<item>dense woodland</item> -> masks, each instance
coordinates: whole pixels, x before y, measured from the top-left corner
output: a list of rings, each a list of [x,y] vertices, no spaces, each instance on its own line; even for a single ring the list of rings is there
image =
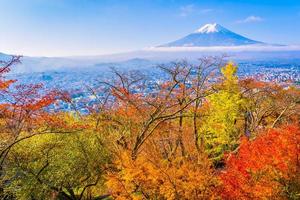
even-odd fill
[[[168,80],[156,85],[152,92],[144,92],[147,87],[144,75],[138,72],[122,72],[114,70],[115,78],[108,81],[99,81],[99,87],[104,88],[100,97],[95,88],[87,88],[97,101],[96,105],[89,107],[89,114],[81,114],[75,107],[71,112],[50,111],[46,108],[60,100],[72,104],[72,100],[66,91],[45,91],[42,84],[34,85],[19,85],[17,80],[7,80],[6,75],[12,67],[20,62],[20,57],[13,57],[8,61],[1,61],[0,66],[0,199],[36,200],[47,199],[85,200],[108,199],[126,200],[151,199],[155,200],[210,199],[300,199],[300,147],[299,110],[300,90],[295,86],[284,87],[279,84],[262,82],[254,79],[239,79],[236,75],[238,68],[235,64],[216,57],[201,58],[196,65],[184,61],[158,66],[162,72],[168,74]]]

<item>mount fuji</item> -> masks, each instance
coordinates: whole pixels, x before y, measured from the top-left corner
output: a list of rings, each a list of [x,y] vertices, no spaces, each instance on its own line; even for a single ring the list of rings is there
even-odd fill
[[[252,45],[257,45],[257,44],[261,45],[265,44],[265,43],[247,38],[241,35],[235,33],[231,31],[216,23],[212,23],[214,24],[207,24],[198,29],[194,32],[182,38],[172,42],[163,45],[157,46],[160,47],[201,47],[224,46],[231,46]]]

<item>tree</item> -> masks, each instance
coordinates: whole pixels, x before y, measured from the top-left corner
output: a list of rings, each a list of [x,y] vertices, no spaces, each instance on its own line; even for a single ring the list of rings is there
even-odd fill
[[[238,140],[240,136],[240,130],[238,129],[237,122],[240,116],[241,109],[244,103],[244,101],[241,96],[238,83],[238,79],[236,75],[237,67],[233,63],[229,63],[221,69],[222,76],[220,84],[215,86],[216,92],[208,96],[206,104],[207,106],[207,110],[200,131],[204,138],[204,142],[208,155],[217,162],[221,160],[224,152],[234,150],[238,145]]]
[[[116,143],[121,147],[119,151],[116,151],[116,157],[114,163],[115,168],[111,169],[107,177],[107,185],[110,190],[113,197],[118,199],[214,199],[218,196],[215,192],[218,182],[211,164],[204,151],[199,151],[198,134],[195,138],[195,130],[198,126],[200,108],[205,98],[212,93],[211,87],[210,78],[215,76],[214,72],[218,67],[218,61],[210,60],[200,64],[200,66],[188,64],[187,62],[175,62],[168,66],[159,66],[168,76],[168,80],[157,86],[155,91],[149,94],[143,92],[138,84],[137,78],[119,73],[117,75],[119,81],[112,83],[104,83],[111,88],[116,104],[113,108],[110,113],[114,120],[110,119],[113,125],[110,130],[110,134],[118,132],[123,133]],[[134,88],[140,88],[138,93]]]
[[[215,174],[208,159],[203,159],[201,163],[197,163],[197,159],[193,160],[188,158],[178,157],[170,162],[165,160],[153,157],[149,157],[148,155],[139,155],[136,160],[132,160],[129,153],[125,152],[116,164],[116,166],[119,170],[118,174],[114,171],[108,174],[107,179],[108,177],[107,186],[110,188],[112,197],[117,200],[128,199],[164,199],[168,200],[191,199],[195,200],[200,199],[217,199],[218,195],[216,189],[219,184],[219,180]]]
[[[241,144],[237,153],[229,154],[226,163],[226,169],[222,172],[220,176],[223,182],[222,187],[222,195],[224,199],[299,199],[300,195],[300,145],[300,131],[298,125],[291,125],[287,126],[283,126],[278,129],[274,129],[266,130],[258,135],[255,139],[251,141],[247,137],[242,138]]]
[[[1,140],[0,147],[0,166],[1,168],[10,150],[16,143],[33,136],[45,132],[50,131],[47,127],[49,114],[45,111],[45,108],[54,102],[58,98],[59,94],[57,91],[41,92],[42,88],[42,84],[30,85],[17,85],[12,88],[12,84],[16,82],[15,80],[5,80],[3,74],[9,72],[11,66],[20,62],[20,57],[13,56],[10,61],[5,62],[1,62],[4,66],[0,68],[0,94],[1,98],[0,111],[0,136]],[[43,124],[44,130],[34,128],[40,124]]]
[[[264,129],[266,126],[272,128],[284,123],[293,123],[299,120],[299,115],[296,114],[300,111],[299,103],[300,101],[300,90],[295,87],[291,87],[285,88],[275,83],[269,83],[263,82],[256,80],[247,78],[247,79],[240,80],[241,92],[244,99],[246,99],[247,103],[244,110],[245,132],[249,135],[247,136],[255,137],[255,133],[260,131],[260,129]]]
[[[12,149],[21,142],[43,134],[64,133],[64,129],[66,124],[56,112],[52,113],[46,110],[48,106],[54,103],[63,94],[58,91],[47,91],[43,90],[43,86],[41,84],[17,85],[15,80],[6,80],[4,75],[8,72],[13,65],[20,62],[20,56],[12,56],[10,60],[0,63],[3,65],[0,69],[0,94],[1,98],[0,107],[0,189],[0,197],[3,198],[3,189],[11,180],[7,179],[6,174],[10,167],[7,163],[7,159],[10,155]],[[75,133],[77,130],[74,126],[73,129],[67,130]]]
[[[199,154],[203,153],[204,149],[204,141],[203,137],[199,135],[198,131],[200,118],[202,117],[199,111],[205,100],[205,98],[215,91],[212,90],[212,84],[208,84],[210,79],[216,78],[216,73],[223,64],[223,57],[206,57],[199,59],[199,64],[190,64],[186,61],[173,63],[173,65],[169,66],[160,66],[161,69],[166,72],[170,77],[170,82],[177,86],[174,91],[174,95],[173,98],[177,100],[179,108],[183,108],[189,100],[193,100],[191,104],[187,107],[181,110],[178,117],[179,127],[176,143],[175,152],[177,148],[180,145],[182,157],[185,155],[185,148],[183,142],[183,124],[185,120],[191,117],[193,118],[194,140],[194,144]]]
[[[10,67],[20,62],[20,56],[12,56],[10,60],[6,61],[0,61],[0,91],[2,95],[7,89],[8,89],[11,84],[15,82],[14,80],[5,80],[5,74],[9,72],[10,71]]]
[[[12,194],[18,199],[63,199],[78,200],[92,198],[99,196],[105,192],[103,175],[109,163],[110,158],[110,154],[105,144],[108,143],[103,136],[94,132],[88,125],[84,125],[85,131],[80,131],[61,134],[44,134],[23,141],[14,146],[9,155],[6,162],[7,168],[5,176],[6,180],[10,180],[5,187],[5,192]],[[78,122],[74,117],[65,115],[65,117],[70,125],[75,123],[77,127],[83,126],[82,122]],[[75,129],[73,124],[70,128]]]

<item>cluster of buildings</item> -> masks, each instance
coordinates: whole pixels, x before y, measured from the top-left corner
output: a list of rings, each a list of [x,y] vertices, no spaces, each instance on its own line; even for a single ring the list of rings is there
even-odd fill
[[[103,96],[102,91],[105,91],[105,86],[99,82],[106,81],[108,82],[113,80],[113,74],[107,71],[87,70],[83,71],[47,72],[24,74],[12,74],[10,78],[17,79],[19,83],[30,84],[43,83],[46,90],[57,89],[67,91],[71,94],[72,104],[63,102],[62,101],[49,107],[50,110],[63,110],[67,111],[72,110],[75,108],[82,113],[89,113],[89,108],[93,108]],[[285,63],[274,63],[268,62],[262,63],[252,62],[239,63],[239,70],[238,75],[242,78],[248,77],[257,79],[261,81],[278,83],[286,86],[293,85],[299,86],[300,80],[300,61],[298,64],[292,63],[289,64]],[[151,93],[158,89],[156,86],[168,79],[168,74],[164,73],[156,68],[150,68],[141,72],[148,78],[144,88],[140,88],[138,87],[134,89],[136,93]]]

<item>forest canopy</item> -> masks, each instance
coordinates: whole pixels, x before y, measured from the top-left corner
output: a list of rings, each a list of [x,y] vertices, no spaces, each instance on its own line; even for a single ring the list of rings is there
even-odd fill
[[[219,57],[208,57],[199,59],[197,65],[182,61],[157,66],[167,76],[167,80],[157,83],[149,93],[146,78],[141,72],[112,70],[115,78],[108,81],[98,80],[99,87],[87,88],[97,101],[93,106],[87,106],[88,114],[81,114],[74,104],[69,112],[48,109],[49,105],[55,104],[61,100],[73,105],[72,99],[68,91],[46,90],[42,84],[19,85],[17,80],[10,80],[5,77],[10,69],[20,62],[21,57],[13,56],[10,61],[0,61],[0,199],[12,200],[16,199],[83,200],[109,199],[126,200],[151,199],[155,200],[210,199],[300,199],[300,145],[299,110],[300,90],[295,86],[286,87],[276,83],[264,82],[249,78],[239,78],[237,74],[238,66]],[[101,88],[101,95],[94,91]]]

